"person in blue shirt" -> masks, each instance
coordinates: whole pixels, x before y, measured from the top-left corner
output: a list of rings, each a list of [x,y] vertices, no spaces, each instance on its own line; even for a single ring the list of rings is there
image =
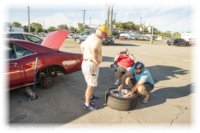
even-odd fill
[[[147,103],[149,98],[149,92],[153,90],[154,86],[154,82],[150,72],[149,71],[144,65],[144,64],[140,62],[136,62],[134,66],[127,72],[126,72],[122,78],[122,83],[119,85],[118,90],[122,90],[123,89],[125,84],[132,88],[130,92],[123,97],[128,97],[132,96],[135,92],[137,92],[143,95],[144,95],[143,103]]]

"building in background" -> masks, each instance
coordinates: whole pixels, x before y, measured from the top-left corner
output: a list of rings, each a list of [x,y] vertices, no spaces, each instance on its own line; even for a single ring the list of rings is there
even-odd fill
[[[5,28],[5,32],[24,32],[24,29],[19,27],[15,27],[11,25],[13,24],[8,23],[4,24],[6,25]]]
[[[185,33],[181,33],[181,38],[187,41],[188,41],[192,38],[194,38],[194,34],[190,32],[183,32]]]

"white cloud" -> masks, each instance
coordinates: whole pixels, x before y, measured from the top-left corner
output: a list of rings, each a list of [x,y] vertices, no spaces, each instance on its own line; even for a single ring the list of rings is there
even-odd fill
[[[50,26],[56,26],[62,24],[68,24],[72,21],[70,19],[66,17],[67,16],[60,12],[57,13],[53,14],[49,16],[44,17],[40,17],[32,19],[32,22],[37,22],[42,24],[46,28]]]

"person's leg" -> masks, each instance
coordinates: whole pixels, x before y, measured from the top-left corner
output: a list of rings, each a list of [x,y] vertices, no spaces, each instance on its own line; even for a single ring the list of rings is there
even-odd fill
[[[149,98],[149,95],[148,90],[147,92],[144,85],[142,85],[138,87],[138,92],[143,95],[144,95],[143,103],[147,103]]]
[[[98,107],[93,104],[91,104],[91,97],[93,96],[94,88],[95,87],[97,86],[97,81],[99,73],[99,67],[94,65],[94,64],[91,63],[90,66],[90,70],[88,74],[86,80],[87,78],[86,83],[87,81],[87,87],[85,93],[85,104],[84,108],[87,110],[93,110],[98,109],[96,108]]]
[[[94,90],[94,87],[88,85],[85,92],[85,105],[88,106],[90,105],[90,99],[93,94]]]
[[[116,80],[119,80],[122,76],[122,67],[120,66],[118,66],[116,73]]]
[[[116,79],[115,85],[119,85],[120,84],[120,80],[122,77],[124,72],[125,74],[126,70],[126,69],[120,66],[119,65],[115,74],[117,75],[115,75]]]

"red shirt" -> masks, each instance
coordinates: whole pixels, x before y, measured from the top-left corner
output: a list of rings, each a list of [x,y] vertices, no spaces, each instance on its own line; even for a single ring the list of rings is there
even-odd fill
[[[130,56],[126,54],[122,54],[121,56],[120,54],[117,60],[118,64],[121,66],[126,68],[131,67],[134,62],[134,60],[130,58]]]

